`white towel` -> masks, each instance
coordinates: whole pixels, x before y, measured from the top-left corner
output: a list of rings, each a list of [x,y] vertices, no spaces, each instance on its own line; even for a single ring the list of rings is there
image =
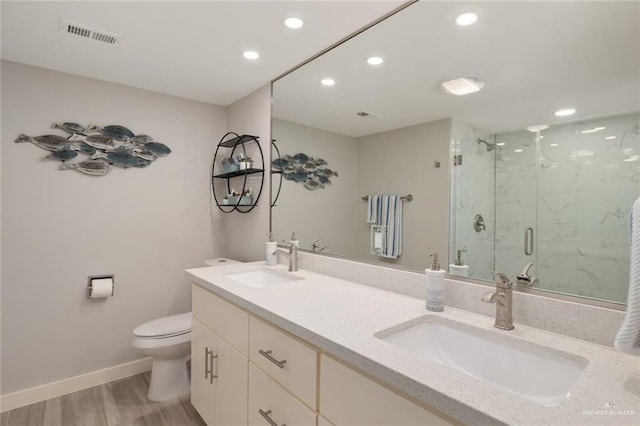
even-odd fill
[[[367,217],[366,222],[369,223],[377,223],[378,201],[378,195],[368,195],[367,213]]]
[[[640,198],[638,198],[633,205],[630,216],[630,240],[631,244],[630,265],[630,278],[627,304],[627,308],[622,326],[617,335],[615,340],[614,347],[619,351],[634,355],[640,355]]]
[[[387,231],[384,235],[385,239],[382,250],[377,254],[380,256],[394,259],[402,254],[402,201],[399,195],[380,195],[369,197],[376,197],[375,210],[376,225],[384,227]]]

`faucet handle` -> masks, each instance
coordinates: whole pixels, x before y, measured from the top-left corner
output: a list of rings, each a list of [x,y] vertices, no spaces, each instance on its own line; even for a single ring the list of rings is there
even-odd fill
[[[522,270],[518,276],[518,278],[523,277],[529,278],[528,276],[528,272],[531,267],[534,264],[531,262],[525,265]]]
[[[500,272],[494,271],[491,272],[496,276],[497,280],[496,281],[498,287],[505,288],[510,288],[512,287],[512,283],[508,277],[508,276]]]

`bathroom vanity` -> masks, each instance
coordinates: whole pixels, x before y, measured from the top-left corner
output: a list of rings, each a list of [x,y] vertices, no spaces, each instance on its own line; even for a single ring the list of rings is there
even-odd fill
[[[492,328],[494,318],[449,307],[443,313],[427,313],[424,300],[306,270],[290,273],[283,264],[266,268],[264,261],[213,268],[187,269],[193,288],[192,403],[208,424],[308,424],[313,425],[370,424],[637,424],[640,419],[640,373],[637,359],[616,352],[607,347],[521,325],[515,316],[516,330],[504,331]],[[415,343],[433,338],[447,356],[441,359]],[[462,348],[452,347],[446,336],[455,335]],[[439,338],[436,328],[445,332]]]

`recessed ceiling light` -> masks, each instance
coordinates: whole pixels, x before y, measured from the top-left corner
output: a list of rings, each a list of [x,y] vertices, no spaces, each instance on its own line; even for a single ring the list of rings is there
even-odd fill
[[[546,136],[541,136],[543,135],[539,136],[539,139],[544,139],[545,137]]]
[[[501,143],[497,143],[497,146],[504,146],[507,144],[504,142],[499,142]]]
[[[321,80],[321,84],[327,86],[331,86],[335,85],[335,80],[334,80],[330,78],[325,78]]]
[[[575,109],[571,108],[566,108],[568,109],[563,109],[559,110],[554,113],[556,116],[561,117],[568,116],[573,114],[577,111]]]
[[[461,14],[456,18],[456,23],[461,26],[466,26],[472,24],[476,22],[478,18],[477,14],[476,14],[472,12],[469,12]]]
[[[244,51],[243,54],[244,58],[251,60],[255,60],[259,58],[260,56],[258,52],[252,51]]]
[[[638,161],[640,158],[640,156],[634,155],[635,156],[630,156],[629,158],[622,160],[626,162]]]
[[[549,128],[549,126],[545,124],[541,124],[539,125],[535,125],[526,127],[526,130],[531,131],[529,132],[535,133],[539,131],[545,130]]]
[[[513,151],[518,153],[520,152],[523,152],[523,149],[516,149]]]
[[[301,28],[304,24],[303,20],[297,17],[290,17],[284,20],[284,22],[287,27],[293,29],[297,29]]]
[[[461,78],[454,79],[447,81],[441,83],[441,86],[447,93],[460,96],[469,94],[477,92],[481,90],[484,86],[484,82],[478,78],[474,77],[459,77]]]
[[[551,147],[555,147],[559,145],[560,144],[554,143],[548,145]]]
[[[616,136],[608,136],[604,138],[607,140],[611,140],[616,139]]]
[[[379,65],[383,63],[384,62],[383,58],[373,56],[375,57],[370,57],[367,59],[367,63],[371,65]]]

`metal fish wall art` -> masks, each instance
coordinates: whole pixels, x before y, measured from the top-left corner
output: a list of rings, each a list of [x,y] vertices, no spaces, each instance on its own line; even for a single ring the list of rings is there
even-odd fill
[[[280,158],[273,160],[272,165],[273,169],[281,171],[284,179],[303,184],[306,189],[311,190],[322,189],[331,184],[331,177],[339,177],[337,172],[327,167],[327,161],[320,158],[316,159],[303,153],[298,153],[292,156],[290,155],[284,155]]]
[[[169,155],[173,151],[166,145],[157,141],[151,136],[144,134],[136,134],[127,127],[120,125],[107,125],[102,127],[94,125],[86,126],[73,122],[53,122],[51,128],[64,131],[70,136],[63,136],[52,134],[32,137],[21,133],[16,139],[15,143],[30,142],[39,147],[50,152],[45,158],[61,161],[59,170],[75,170],[86,175],[97,176],[107,175],[114,165],[121,168],[142,168],[147,167],[157,158]],[[77,158],[80,160],[73,163],[69,161]],[[83,154],[82,158],[77,156]]]

